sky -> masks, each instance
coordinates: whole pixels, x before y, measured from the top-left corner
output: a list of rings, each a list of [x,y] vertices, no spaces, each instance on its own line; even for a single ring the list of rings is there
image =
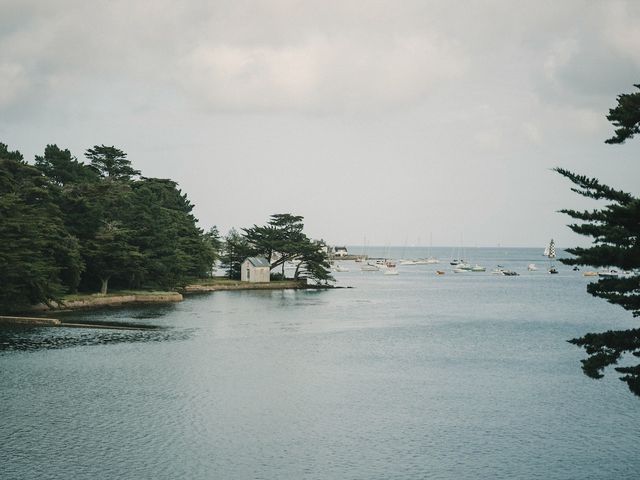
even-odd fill
[[[586,245],[590,242],[567,229],[569,218],[557,212],[563,208],[592,209],[599,205],[570,191],[570,182],[551,170],[559,165],[635,194],[640,194],[640,138],[621,145],[604,145],[614,130],[605,117],[620,93],[632,93],[640,79],[640,1],[347,1],[271,1],[67,0],[0,0],[0,141],[22,152],[29,162],[50,143],[69,149],[80,160],[92,145],[113,145],[123,150],[145,177],[173,178],[196,206],[194,212],[205,230],[216,224],[221,231],[265,223],[271,214],[288,212],[304,216],[308,235],[339,244],[400,245],[545,246],[553,236],[559,246]]]

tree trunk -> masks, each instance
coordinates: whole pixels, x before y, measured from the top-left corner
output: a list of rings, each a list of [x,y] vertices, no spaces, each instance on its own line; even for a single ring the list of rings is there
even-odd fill
[[[108,284],[109,278],[102,278],[101,281],[102,285],[101,286],[101,293],[102,295],[106,295],[108,290]]]

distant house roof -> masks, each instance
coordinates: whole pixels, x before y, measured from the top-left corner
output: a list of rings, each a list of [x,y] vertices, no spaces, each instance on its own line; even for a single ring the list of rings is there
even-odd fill
[[[248,261],[255,267],[270,267],[270,264],[265,257],[249,257],[245,260]]]
[[[345,251],[346,253],[347,249],[346,246],[335,246],[334,249],[334,251]]]

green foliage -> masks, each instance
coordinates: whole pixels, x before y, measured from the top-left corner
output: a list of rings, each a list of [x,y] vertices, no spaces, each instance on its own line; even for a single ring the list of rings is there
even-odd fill
[[[191,213],[194,207],[171,179],[143,178],[132,183],[132,202],[134,206],[123,218],[131,231],[130,240],[142,253],[144,259],[143,264],[144,268],[136,272],[133,283],[137,286],[168,288],[185,285],[189,280],[209,276],[217,255],[217,246],[210,234],[205,234],[196,225],[196,220]]]
[[[35,156],[35,166],[52,182],[61,186],[95,181],[97,177],[95,170],[89,168],[72,156],[68,149],[62,150],[55,144],[46,146],[43,156]]]
[[[610,201],[602,208],[591,211],[560,210],[560,211],[581,222],[568,225],[574,232],[593,238],[593,246],[587,248],[579,247],[567,249],[574,257],[561,261],[571,265],[589,265],[597,267],[617,267],[623,270],[631,270],[640,267],[640,200],[627,193],[615,190],[592,179],[576,175],[558,167],[556,171],[580,187],[572,189],[585,197]],[[636,275],[625,278],[604,278],[588,286],[588,292],[631,311],[635,317],[640,315],[640,276]]]
[[[172,180],[145,178],[134,179],[140,172],[132,168],[124,152],[114,147],[96,146],[86,152],[91,164],[86,165],[56,145],[47,145],[43,155],[35,157],[35,167],[27,165],[19,152],[10,150],[0,142],[0,281],[3,287],[0,293],[0,311],[24,308],[39,302],[50,302],[66,292],[101,290],[105,295],[111,286],[122,288],[159,287],[170,289],[184,285],[191,280],[209,275],[220,248],[220,238],[215,229],[205,233],[197,226],[197,220],[192,214],[193,206]]]
[[[115,220],[104,224],[96,233],[96,234],[88,243],[85,253],[90,270],[101,281],[101,293],[105,295],[108,291],[108,282],[114,275],[129,276],[134,275],[141,268],[142,260],[142,255],[137,247],[130,242],[131,232],[121,226]]]
[[[61,213],[53,199],[51,186],[38,170],[24,163],[19,152],[9,152],[4,144],[0,144],[0,286],[0,311],[17,310],[38,303],[48,303],[58,298],[66,290],[73,290],[76,286],[83,267],[76,240],[68,234],[64,226]],[[61,281],[66,280],[66,289]]]
[[[126,159],[127,155],[125,152],[112,146],[108,147],[104,145],[100,145],[87,150],[85,154],[86,158],[91,161],[91,166],[101,177],[110,179],[123,180],[128,180],[133,176],[139,175],[140,171],[133,169],[130,161]]]
[[[577,247],[566,250],[575,257],[560,261],[572,265],[589,265],[597,267],[617,267],[622,270],[634,271],[631,275],[618,278],[602,278],[587,286],[588,293],[630,311],[634,317],[640,316],[640,198],[602,184],[598,180],[576,174],[557,167],[556,172],[569,179],[574,184],[573,191],[587,198],[607,202],[603,207],[590,211],[560,210],[580,223],[569,224],[573,232],[593,238],[593,245],[587,248]],[[570,340],[574,344],[583,347],[590,356],[582,362],[584,373],[593,378],[601,378],[605,367],[616,364],[626,352],[640,358],[640,329],[622,331],[610,331],[602,333],[589,333],[582,337]],[[606,143],[621,143],[639,133],[638,127],[640,120],[640,93],[618,96],[618,107],[611,110],[608,118],[617,128],[616,135]],[[616,368],[633,393],[640,396],[640,365]]]
[[[616,128],[614,136],[604,142],[611,144],[616,144],[623,143],[628,139],[633,138],[634,135],[640,133],[640,92],[636,92],[629,94],[622,94],[617,97],[618,105],[614,108],[609,110],[609,114],[607,118]],[[636,88],[640,89],[640,84],[634,84]]]
[[[222,269],[226,270],[228,278],[239,280],[241,277],[241,264],[245,258],[252,255],[252,251],[245,237],[240,235],[238,231],[232,228],[225,237],[223,244],[222,253],[220,259]]]
[[[23,162],[23,155],[18,151],[9,151],[6,144],[0,142],[0,159],[10,160],[14,160],[19,162]]]
[[[329,271],[329,263],[328,254],[321,243],[312,241],[304,232],[303,217],[286,213],[271,215],[269,222],[264,226],[255,225],[250,228],[244,229],[244,236],[250,249],[250,255],[255,256],[263,256],[271,262],[271,269],[281,268],[281,277],[284,278],[284,263],[295,260],[299,262],[294,274],[294,278],[307,278],[324,283],[334,280]]]
[[[296,278],[310,278],[320,283],[327,284],[330,282],[335,281],[334,277],[330,274],[330,265],[327,251],[325,243],[321,241],[311,241],[303,245],[300,257],[300,262],[294,276]],[[297,271],[301,268],[300,272]]]

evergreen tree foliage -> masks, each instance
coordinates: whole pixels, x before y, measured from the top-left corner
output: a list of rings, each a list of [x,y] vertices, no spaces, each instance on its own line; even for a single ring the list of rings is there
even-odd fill
[[[132,183],[132,203],[135,207],[126,214],[126,222],[131,232],[130,242],[142,251],[144,270],[137,273],[134,281],[136,286],[155,286],[164,288],[186,284],[188,280],[209,276],[217,254],[207,236],[197,227],[195,218],[192,214],[193,206],[171,179],[143,178]]]
[[[234,279],[240,280],[241,276],[241,264],[247,257],[253,255],[252,250],[249,245],[247,239],[239,233],[236,229],[232,228],[225,237],[223,242],[223,246],[220,259],[221,264],[221,268],[227,272],[227,278]]]
[[[326,285],[330,282],[335,281],[334,277],[330,273],[330,266],[327,247],[324,241],[310,241],[302,246],[298,264],[293,278],[309,278]]]
[[[212,226],[204,235],[204,240],[209,246],[215,254],[214,264],[212,266],[211,274],[213,273],[213,269],[215,265],[215,262],[219,260],[219,254],[222,250],[223,242],[218,229],[217,226]]]
[[[74,157],[68,149],[61,150],[57,145],[53,144],[45,147],[44,155],[35,157],[35,166],[52,182],[60,186],[96,181],[96,173]]]
[[[109,281],[113,276],[128,277],[135,276],[142,266],[142,255],[140,251],[130,240],[131,233],[117,222],[113,221],[106,223],[97,231],[95,236],[89,241],[84,252],[91,272],[100,280],[101,294],[107,294]]]
[[[602,278],[586,287],[591,295],[602,298],[631,312],[635,318],[640,316],[640,198],[629,193],[611,188],[595,179],[573,173],[561,168],[555,168],[556,172],[567,178],[574,184],[573,191],[585,197],[607,203],[603,207],[588,211],[560,210],[579,222],[568,225],[574,232],[593,238],[593,245],[587,248],[577,247],[566,250],[575,257],[560,261],[572,265],[588,265],[596,267],[613,267],[633,273],[621,277]],[[601,378],[605,367],[616,364],[625,353],[640,357],[640,329],[609,331],[602,333],[590,333],[569,341],[585,349],[589,357],[582,361],[584,373],[593,378]],[[640,93],[618,96],[618,107],[611,110],[608,118],[617,128],[616,135],[606,143],[622,143],[637,133],[640,119]],[[640,396],[640,365],[616,368],[633,393]]]
[[[614,108],[609,110],[608,120],[617,128],[614,136],[604,142],[611,144],[623,143],[628,139],[633,138],[634,135],[640,133],[640,92],[635,92],[630,94],[622,94],[617,97],[618,105]],[[634,84],[636,88],[640,89],[640,84]]]
[[[38,303],[50,303],[67,290],[74,290],[84,266],[79,254],[78,243],[65,229],[61,212],[53,200],[52,187],[37,169],[24,163],[19,152],[10,152],[5,144],[0,144],[0,286],[0,311],[13,311]]]
[[[197,226],[197,219],[192,215],[193,206],[172,180],[137,177],[140,172],[134,169],[123,151],[115,147],[95,146],[87,151],[88,165],[77,160],[69,150],[48,144],[43,154],[35,157],[35,166],[27,165],[19,151],[10,151],[5,144],[0,143],[0,285],[0,312],[27,308],[35,303],[50,302],[66,292],[100,290],[104,295],[112,288],[162,288],[171,289],[182,286],[194,279],[210,275],[220,248],[220,238],[215,229],[205,233]]]
[[[329,265],[328,254],[321,243],[312,241],[303,231],[304,227],[303,217],[285,213],[271,215],[270,219],[265,226],[255,226],[244,229],[244,236],[249,246],[251,255],[262,255],[270,261],[272,271],[280,266],[281,271],[280,275],[284,278],[284,267],[286,262],[293,261],[300,261],[294,274],[294,278],[308,278],[325,283],[333,280],[329,272]]]
[[[92,148],[88,149],[85,154],[86,158],[90,160],[91,166],[101,177],[110,179],[123,180],[128,180],[133,176],[139,175],[140,171],[136,170],[131,167],[131,162],[126,158],[128,154],[113,146],[97,145]]]

